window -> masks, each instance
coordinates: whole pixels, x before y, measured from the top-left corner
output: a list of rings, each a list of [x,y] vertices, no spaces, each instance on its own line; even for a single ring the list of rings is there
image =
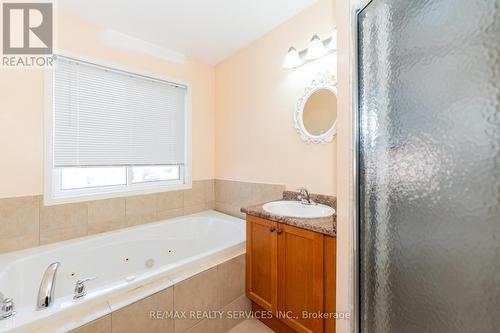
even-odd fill
[[[190,152],[190,111],[189,107],[190,85],[172,82],[161,78],[139,74],[59,55],[47,76],[46,157],[45,198],[46,204],[69,202],[186,188],[191,187]]]

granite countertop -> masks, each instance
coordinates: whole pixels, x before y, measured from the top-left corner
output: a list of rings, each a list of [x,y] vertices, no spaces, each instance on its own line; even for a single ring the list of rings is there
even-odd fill
[[[263,218],[285,224],[331,236],[336,236],[336,213],[332,217],[322,218],[303,218],[287,217],[273,214],[266,211],[263,208],[264,203],[256,205],[241,208],[241,212],[246,214]],[[336,209],[336,201],[335,197],[311,194],[310,196],[313,201],[330,206]],[[282,200],[297,200],[297,193],[295,192],[285,191]]]

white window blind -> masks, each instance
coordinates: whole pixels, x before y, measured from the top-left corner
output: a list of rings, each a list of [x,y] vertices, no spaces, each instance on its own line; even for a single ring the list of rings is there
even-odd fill
[[[183,165],[186,160],[186,102],[187,88],[151,78],[58,56],[54,68],[54,167],[114,166],[135,165]]]

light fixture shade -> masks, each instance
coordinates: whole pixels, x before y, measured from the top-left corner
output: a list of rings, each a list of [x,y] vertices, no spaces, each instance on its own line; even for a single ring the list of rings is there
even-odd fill
[[[337,30],[335,29],[332,34],[331,39],[329,44],[329,48],[332,50],[337,50]]]
[[[298,51],[293,47],[290,47],[285,58],[285,60],[283,64],[283,68],[290,69],[300,66],[303,62],[300,56]]]
[[[310,60],[317,59],[323,56],[327,51],[318,35],[314,35],[311,40],[308,47],[306,57],[306,59]]]

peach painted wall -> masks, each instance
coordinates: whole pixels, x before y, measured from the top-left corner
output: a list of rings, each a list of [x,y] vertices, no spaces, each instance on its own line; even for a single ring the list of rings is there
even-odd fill
[[[337,282],[336,305],[337,311],[354,313],[355,286],[354,275],[354,251],[355,245],[353,241],[354,223],[352,212],[354,208],[353,200],[354,196],[352,173],[353,166],[351,160],[354,153],[351,131],[353,116],[351,109],[352,92],[351,87],[353,58],[350,41],[354,33],[351,29],[352,6],[357,0],[336,0],[337,9],[338,55],[338,126],[338,159],[343,162],[338,165],[337,173],[338,183],[337,212]],[[352,332],[355,326],[353,320],[337,320],[336,333],[347,333]]]
[[[215,141],[216,179],[285,184],[289,190],[305,185],[311,192],[327,194],[336,194],[336,138],[333,143],[317,145],[304,143],[294,128],[293,115],[296,102],[306,87],[318,73],[327,70],[335,73],[335,56],[331,55],[293,70],[283,70],[282,65],[286,51],[292,45],[299,49],[305,49],[313,34],[318,34],[322,39],[330,36],[335,25],[334,4],[333,0],[321,0],[216,66],[216,93],[215,106],[216,120]]]
[[[126,66],[140,70],[192,82],[192,121],[193,143],[193,180],[214,179],[214,114],[215,78],[214,67],[190,59],[186,64],[176,64],[148,55],[104,47],[100,43],[101,28],[75,17],[69,17],[61,14],[57,15],[56,40],[58,48],[90,58]],[[44,104],[43,71],[30,69],[0,69],[0,198],[42,194],[43,187],[43,116]]]

